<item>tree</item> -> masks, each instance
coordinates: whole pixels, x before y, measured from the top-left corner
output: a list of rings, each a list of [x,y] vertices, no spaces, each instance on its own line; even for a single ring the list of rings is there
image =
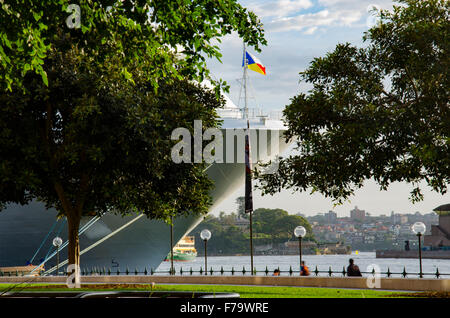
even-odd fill
[[[290,215],[287,211],[280,209],[273,209],[259,208],[254,211],[255,232],[267,234],[271,236],[273,241],[277,241],[281,242],[294,237],[294,229],[298,226],[304,226],[307,232],[305,239],[308,240],[314,240],[314,237],[311,226],[305,218],[295,215]]]
[[[74,2],[67,0],[30,0],[22,4],[14,0],[5,0],[1,2],[0,19],[0,89],[12,91],[14,85],[19,89],[26,73],[30,71],[40,75],[44,83],[48,84],[48,78],[45,67],[45,58],[62,31],[65,37],[70,37],[71,44],[78,47],[101,64],[105,65],[112,56],[119,56],[117,63],[123,77],[133,80],[129,70],[130,65],[140,64],[145,60],[153,61],[141,70],[156,87],[159,78],[171,75],[180,76],[191,76],[200,80],[209,74],[206,64],[205,56],[220,59],[221,55],[218,46],[210,43],[234,31],[249,45],[260,51],[259,44],[266,45],[262,25],[256,16],[234,0],[192,0],[188,1],[170,0],[107,0],[95,1],[85,0]],[[181,58],[174,62],[174,52],[182,53]]]
[[[254,211],[254,240],[257,244],[282,243],[290,239],[295,239],[294,234],[295,227],[300,225],[305,227],[307,231],[307,235],[305,236],[305,240],[311,240],[315,241],[311,226],[305,218],[295,215],[289,215],[287,211],[280,209],[273,209],[259,208]],[[249,233],[234,225],[234,221],[236,218],[236,214],[227,215],[221,211],[219,218],[209,215],[189,234],[198,238],[202,229],[208,229],[212,232],[212,236],[208,243],[208,252],[223,254],[249,253]],[[196,240],[196,247],[199,251],[203,251],[203,242]]]
[[[278,209],[258,208],[253,213],[253,219],[255,232],[264,233],[268,233],[273,234],[274,232],[273,228],[275,223],[289,215],[288,212],[282,209]]]
[[[273,225],[273,235],[280,238],[284,240],[295,239],[294,230],[297,226],[304,226],[307,232],[304,238],[306,240],[314,240],[314,236],[310,225],[308,221],[302,217],[297,215],[288,215],[276,221]]]
[[[210,203],[209,190],[212,186],[204,171],[203,165],[175,164],[170,159],[170,150],[174,143],[169,137],[172,130],[181,126],[192,130],[194,119],[201,119],[206,128],[218,125],[215,109],[222,106],[216,95],[190,83],[195,79],[200,81],[208,74],[204,56],[220,58],[218,47],[209,43],[235,30],[250,45],[265,44],[262,27],[255,15],[232,0],[214,1],[139,0],[135,1],[84,1],[74,7],[64,0],[50,1],[31,1],[25,6],[12,1],[3,1],[0,13],[0,74],[1,78],[0,139],[0,207],[9,202],[25,204],[36,198],[68,218],[69,264],[79,265],[78,230],[81,216],[111,212],[123,214],[135,212],[144,213],[149,217],[167,219],[173,214],[205,213]]]
[[[210,202],[209,192],[213,185],[204,172],[205,166],[201,164],[176,164],[170,160],[171,149],[175,142],[170,140],[171,132],[180,125],[192,129],[194,119],[202,119],[206,127],[217,125],[215,109],[222,105],[214,93],[186,81],[160,82],[158,95],[141,78],[134,86],[118,79],[107,78],[107,74],[96,72],[95,65],[91,65],[75,52],[62,55],[56,51],[47,58],[49,86],[45,86],[39,77],[32,74],[24,80],[23,85],[29,94],[0,94],[0,100],[3,106],[0,112],[1,131],[4,137],[0,141],[0,153],[2,160],[0,191],[1,202],[18,202],[24,204],[35,198],[58,211],[59,215],[67,217],[69,246],[68,250],[69,264],[79,264],[78,230],[81,218],[86,215],[109,213],[145,213],[148,217],[169,220],[171,216],[192,213],[207,213]],[[112,70],[110,77],[118,75]]]
[[[240,228],[234,225],[234,221],[236,218],[236,214],[227,215],[222,211],[219,218],[215,217],[211,215],[207,215],[205,218],[189,235],[193,235],[194,237],[199,238],[200,232],[204,229],[210,230],[212,234],[211,238],[208,242],[208,253],[225,254],[245,253],[249,251],[248,243],[248,239]],[[196,243],[196,248],[201,254],[204,250],[204,242],[197,238]]]
[[[300,73],[302,79],[314,86],[307,94],[301,93],[291,99],[284,112],[288,128],[286,139],[297,139],[296,154],[281,160],[277,173],[269,175],[257,175],[261,183],[262,194],[272,194],[286,187],[299,191],[312,189],[340,203],[354,193],[355,189],[362,187],[365,180],[373,178],[385,191],[392,182],[406,182],[414,184],[410,199],[414,202],[424,199],[418,183],[425,181],[432,190],[442,194],[446,193],[450,177],[450,165],[449,48],[449,2],[442,0],[400,0],[401,6],[395,6],[392,12],[381,10],[379,23],[364,34],[364,41],[369,43],[361,49],[348,44],[338,44],[334,51],[323,57],[314,59],[307,70]]]
[[[242,218],[248,219],[249,217],[247,213],[245,211],[245,197],[243,196],[241,196],[236,198],[235,202],[237,206],[237,215]]]

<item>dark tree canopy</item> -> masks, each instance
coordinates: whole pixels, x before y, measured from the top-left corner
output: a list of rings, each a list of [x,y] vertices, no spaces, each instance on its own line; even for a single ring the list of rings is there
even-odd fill
[[[258,176],[264,193],[272,194],[285,188],[301,191],[310,190],[319,192],[339,202],[347,198],[368,179],[374,179],[384,191],[393,182],[406,182],[414,184],[410,199],[417,201],[423,198],[418,183],[425,181],[431,189],[442,194],[446,193],[450,178],[450,162],[449,45],[450,41],[449,2],[444,0],[402,0],[400,6],[394,6],[393,11],[380,11],[380,22],[363,35],[367,46],[360,49],[349,44],[340,44],[324,57],[314,59],[307,70],[300,73],[302,80],[312,84],[313,88],[306,94],[302,93],[292,98],[284,113],[288,128],[287,139],[297,139],[296,154],[281,160],[277,174]]]
[[[133,84],[118,77],[113,63],[110,67],[111,72],[105,73],[97,71],[97,65],[75,49],[64,54],[56,50],[47,57],[45,66],[49,81],[49,86],[44,85],[39,76],[29,73],[23,83],[29,95],[4,93],[0,95],[2,107],[0,121],[3,135],[0,144],[0,152],[2,159],[0,190],[0,201],[25,203],[32,198],[40,199],[64,214],[66,210],[77,207],[80,215],[105,212],[112,208],[123,213],[136,209],[151,216],[168,217],[168,211],[186,212],[190,209],[206,211],[209,199],[208,190],[211,185],[203,171],[204,165],[182,165],[173,163],[170,157],[170,151],[175,142],[170,140],[171,131],[180,126],[193,129],[193,121],[200,118],[207,127],[217,126],[215,109],[222,106],[214,93],[186,81],[175,80],[168,83],[160,80],[158,94],[154,92],[151,85],[135,75],[137,82]],[[195,186],[203,183],[209,185],[195,195]],[[179,198],[179,206],[174,206],[175,198]]]

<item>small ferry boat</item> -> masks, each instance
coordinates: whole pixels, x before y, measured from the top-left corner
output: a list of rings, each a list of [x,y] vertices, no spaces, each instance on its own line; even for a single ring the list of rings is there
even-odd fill
[[[0,268],[0,276],[36,276],[41,275],[39,274],[45,270],[44,265],[38,266],[30,264],[29,265],[23,266],[1,267]],[[38,268],[34,271],[32,271],[36,268]]]
[[[172,251],[173,253],[173,260],[176,261],[190,261],[195,259],[197,255],[197,252],[195,248],[195,237],[193,236],[185,236],[175,245]],[[171,257],[170,251],[165,260],[166,261],[170,261]]]

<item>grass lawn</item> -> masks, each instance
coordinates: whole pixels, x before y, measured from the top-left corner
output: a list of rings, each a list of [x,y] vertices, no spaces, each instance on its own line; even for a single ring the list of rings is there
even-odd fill
[[[271,287],[251,286],[203,285],[163,285],[165,286],[160,286],[162,290],[171,290],[169,291],[183,290],[209,292],[213,293],[218,292],[236,293],[240,294],[241,298],[365,298],[384,297],[394,293],[390,292],[367,290],[333,289],[323,288],[310,288],[288,287]]]
[[[287,287],[253,286],[221,285],[161,285],[157,284],[153,287],[149,284],[94,284],[96,285],[83,284],[80,290],[85,291],[131,290],[175,291],[204,292],[216,293],[220,292],[240,294],[241,298],[376,298],[395,297],[399,298],[412,297],[449,297],[449,293],[404,293],[398,292],[363,289],[344,289],[322,288]],[[19,285],[14,288],[15,291],[75,291],[73,290],[64,285],[46,284],[34,284],[32,285]],[[0,293],[5,290],[15,285],[13,284],[0,284]]]

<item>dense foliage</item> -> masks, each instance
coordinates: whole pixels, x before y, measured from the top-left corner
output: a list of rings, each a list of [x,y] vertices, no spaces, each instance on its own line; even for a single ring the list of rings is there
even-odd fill
[[[384,191],[392,182],[408,182],[414,186],[410,198],[414,201],[424,199],[418,183],[424,182],[434,191],[445,195],[450,179],[450,146],[449,65],[450,3],[444,0],[404,0],[391,11],[381,10],[379,23],[366,32],[364,39],[367,43],[362,49],[348,44],[338,44],[334,51],[312,61],[308,69],[300,73],[302,79],[313,86],[308,94],[302,93],[292,98],[284,113],[288,127],[287,138],[297,140],[297,151],[291,156],[281,160],[277,173],[269,175],[260,175],[261,186],[266,194],[272,194],[284,188],[289,188],[299,191],[317,191],[339,202],[346,199],[368,179],[374,179]]]
[[[209,74],[205,61],[206,56],[220,59],[221,55],[215,41],[234,31],[248,44],[259,50],[259,44],[265,44],[262,25],[254,14],[233,0],[103,0],[99,1],[87,0],[74,1],[68,0],[2,0],[0,14],[0,89],[12,90],[14,85],[20,87],[25,74],[29,71],[40,75],[45,83],[49,83],[45,65],[45,59],[58,38],[64,33],[64,37],[69,37],[72,44],[97,61],[99,67],[107,65],[109,60],[115,56],[119,57],[115,62],[123,77],[131,80],[130,65],[138,65],[146,61],[150,62],[141,70],[153,85],[157,85],[158,78],[174,75],[179,76],[191,76],[198,79]],[[174,52],[182,52],[183,58],[174,62]]]
[[[287,211],[280,209],[273,209],[259,208],[254,211],[253,219],[254,223],[254,228],[257,233],[263,233],[271,236],[272,242],[279,243],[292,239],[296,239],[294,235],[294,229],[298,226],[304,226],[308,234],[303,238],[306,240],[314,240],[314,237],[311,226],[307,220],[301,216],[289,214]]]

